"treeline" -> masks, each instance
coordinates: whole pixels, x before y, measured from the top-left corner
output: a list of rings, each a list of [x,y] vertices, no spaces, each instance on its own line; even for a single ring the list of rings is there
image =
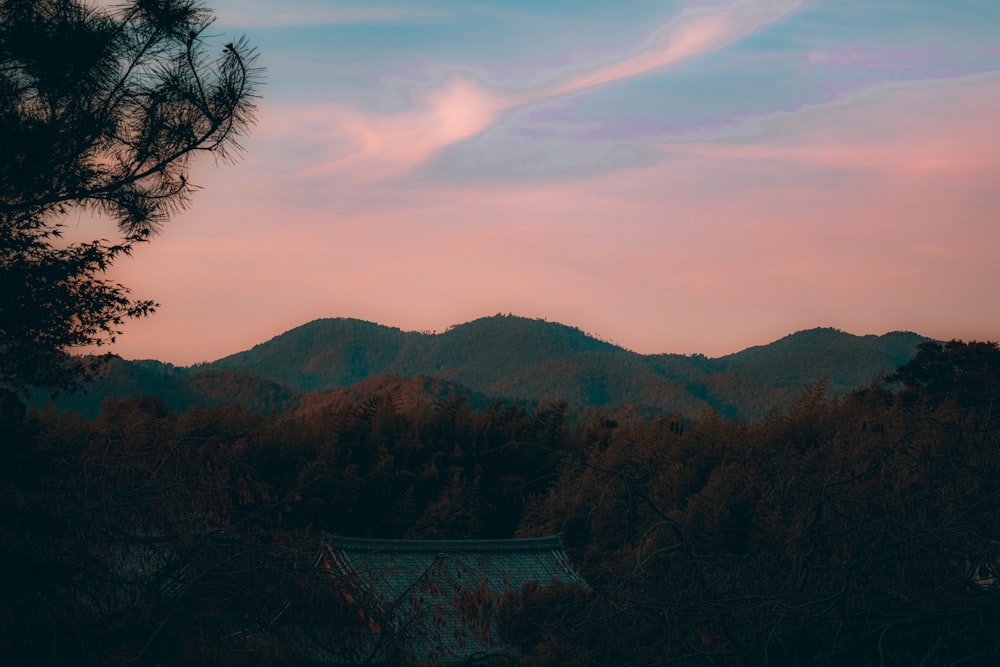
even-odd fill
[[[581,597],[577,591],[530,590],[523,595],[521,617],[511,626],[533,664],[904,665],[996,664],[1000,659],[1000,640],[993,629],[1000,605],[1000,353],[995,344],[926,343],[915,359],[886,380],[833,401],[818,384],[786,412],[744,424],[708,414],[682,429],[668,422],[594,431],[583,456],[568,458],[540,513],[526,517],[521,529],[527,533],[561,531],[570,552],[598,594]]]
[[[481,411],[459,396],[429,406],[408,403],[389,392],[303,416],[268,417],[234,408],[171,410],[156,399],[111,400],[92,421],[71,413],[29,411],[11,394],[0,401],[4,440],[0,495],[0,652],[19,664],[302,664],[316,657],[317,637],[303,638],[303,628],[323,626],[331,655],[369,631],[331,577],[315,568],[321,533],[392,538],[489,538],[560,533],[574,564],[591,585],[591,590],[538,584],[496,602],[497,635],[519,647],[526,664],[910,665],[989,664],[1000,661],[1000,640],[992,629],[1000,609],[1000,350],[995,343],[925,343],[916,357],[888,378],[835,399],[818,383],[788,410],[746,423],[709,412],[694,417],[630,418],[628,411],[574,414],[558,401],[531,408],[499,403]]]

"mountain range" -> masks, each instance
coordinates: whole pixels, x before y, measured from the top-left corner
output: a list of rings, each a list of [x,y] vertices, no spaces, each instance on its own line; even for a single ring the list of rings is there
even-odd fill
[[[374,393],[389,392],[406,402],[434,402],[450,395],[465,395],[475,407],[500,400],[527,403],[562,399],[575,408],[628,407],[646,416],[678,412],[692,417],[710,408],[730,417],[755,418],[790,405],[807,386],[822,380],[834,396],[865,385],[909,360],[926,337],[910,332],[858,336],[828,327],[796,332],[771,343],[713,359],[702,355],[638,354],[559,323],[498,314],[455,326],[442,333],[410,332],[356,319],[340,318],[314,320],[247,350],[210,362],[183,368],[152,360],[131,361],[113,357],[85,392],[53,398],[56,407],[96,415],[104,399],[153,394],[178,411],[197,404],[209,407],[234,404],[259,412],[309,411],[362,399]],[[38,394],[32,401],[39,406],[47,400]]]

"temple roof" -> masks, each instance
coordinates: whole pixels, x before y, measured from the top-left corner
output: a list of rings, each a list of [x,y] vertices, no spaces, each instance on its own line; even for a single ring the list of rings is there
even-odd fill
[[[500,593],[513,589],[519,590],[526,582],[535,581],[546,584],[553,580],[584,583],[567,559],[558,536],[535,538],[484,540],[390,540],[336,537],[326,537],[325,545],[334,562],[347,573],[363,576],[377,587],[382,597],[394,597],[403,592],[435,563],[451,562],[455,567],[454,574],[460,577],[466,572],[495,592]]]
[[[352,585],[371,613],[391,620],[399,635],[388,638],[393,630],[385,628],[385,638],[413,660],[442,663],[468,661],[473,656],[513,655],[498,641],[490,622],[503,596],[510,591],[519,592],[526,583],[535,582],[545,585],[554,582],[586,584],[569,563],[558,536],[499,540],[385,540],[327,536],[324,541],[326,555],[332,570]]]

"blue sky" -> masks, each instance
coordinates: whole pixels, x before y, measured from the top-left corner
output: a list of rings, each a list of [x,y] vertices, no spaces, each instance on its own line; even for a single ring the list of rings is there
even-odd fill
[[[197,164],[193,178],[205,187],[187,211],[115,275],[163,306],[150,320],[130,324],[116,349],[125,356],[191,363],[227,355],[317,317],[358,317],[409,330],[436,330],[501,311],[564,322],[641,352],[727,354],[811,326],[834,326],[859,334],[906,329],[941,338],[1000,338],[1000,263],[995,256],[1000,237],[1000,4],[990,0],[722,0],[703,2],[375,2],[214,0],[220,42],[246,32],[268,70],[258,125],[244,142],[247,152],[236,166]]]

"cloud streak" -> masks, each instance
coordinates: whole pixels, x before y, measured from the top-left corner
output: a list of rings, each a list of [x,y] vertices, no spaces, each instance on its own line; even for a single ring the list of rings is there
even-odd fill
[[[1000,140],[990,130],[990,119],[1000,117],[1000,74],[988,74],[937,80],[876,85],[826,104],[815,105],[750,122],[740,130],[734,129],[728,140],[675,142],[663,143],[660,147],[665,153],[688,158],[708,158],[720,161],[781,162],[800,167],[888,175],[945,179],[967,179],[970,185],[983,175],[1000,171]],[[927,118],[949,118],[947,125],[927,124]],[[891,112],[887,112],[886,100],[892,100]],[[920,109],[919,117],[911,113],[909,109]]]
[[[512,93],[484,85],[470,76],[452,72],[433,85],[409,87],[410,105],[403,110],[387,113],[368,112],[347,104],[327,104],[308,109],[281,109],[282,125],[275,125],[271,131],[291,131],[294,123],[315,129],[318,118],[325,127],[313,140],[327,138],[334,154],[298,172],[295,177],[307,181],[334,176],[347,178],[353,184],[378,182],[405,173],[426,162],[443,149],[486,131],[520,108],[537,107],[568,96],[577,95],[669,67],[690,58],[717,50],[783,18],[802,6],[797,0],[755,0],[739,2],[707,10],[687,10],[661,27],[632,52],[609,62],[600,62],[575,73],[553,78],[562,80],[527,91]]]
[[[495,122],[505,106],[498,96],[469,79],[454,77],[449,81],[422,92],[407,110],[386,114],[366,113],[341,104],[321,105],[306,109],[298,106],[278,109],[277,114],[282,120],[269,131],[314,141],[326,141],[334,154],[294,174],[293,179],[310,182],[335,176],[353,184],[377,182],[405,172],[426,161],[441,148],[479,133]],[[300,136],[300,127],[312,127],[308,137]]]
[[[802,6],[801,0],[771,0],[744,1],[709,9],[688,9],[655,31],[652,36],[633,53],[616,61],[595,66],[562,82],[514,98],[513,104],[519,105],[536,103],[576,94],[663,69],[693,57],[711,52],[734,42],[790,14]]]

